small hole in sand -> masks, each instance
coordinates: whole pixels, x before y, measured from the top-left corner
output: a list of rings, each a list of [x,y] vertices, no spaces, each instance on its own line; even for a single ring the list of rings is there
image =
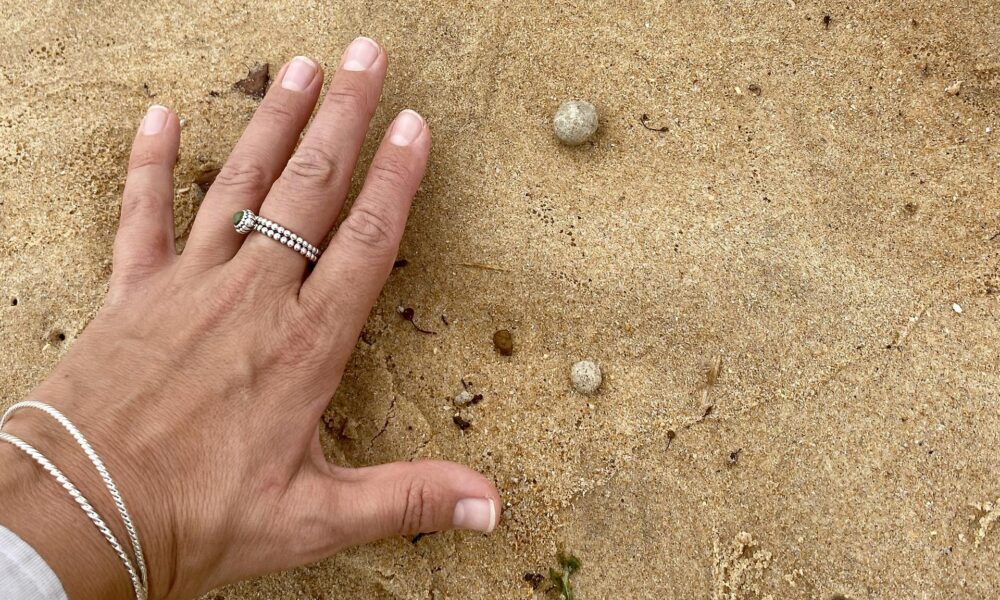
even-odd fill
[[[17,306],[18,304],[18,300],[16,297],[12,297],[10,300],[10,305],[13,306]]]
[[[50,343],[55,344],[60,344],[66,340],[66,335],[63,331],[59,330],[53,330],[49,335],[48,339]]]

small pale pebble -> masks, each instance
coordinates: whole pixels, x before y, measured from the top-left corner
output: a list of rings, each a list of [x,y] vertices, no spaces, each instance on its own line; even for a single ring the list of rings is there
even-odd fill
[[[570,375],[573,386],[579,392],[587,394],[595,392],[600,386],[602,382],[602,375],[600,367],[594,362],[589,360],[584,360],[576,363],[571,367]]]
[[[962,307],[957,303],[953,303],[952,307],[955,313],[961,314],[963,311]]]
[[[456,405],[460,406],[464,406],[469,404],[473,402],[474,398],[473,394],[467,390],[464,390],[455,396],[454,400]]]
[[[555,114],[553,120],[555,132],[560,141],[568,145],[579,145],[590,139],[597,131],[599,124],[597,108],[589,102],[580,100],[571,100],[562,103]]]
[[[951,95],[958,95],[960,92],[962,87],[963,81],[957,81],[949,86],[945,88],[945,92]]]

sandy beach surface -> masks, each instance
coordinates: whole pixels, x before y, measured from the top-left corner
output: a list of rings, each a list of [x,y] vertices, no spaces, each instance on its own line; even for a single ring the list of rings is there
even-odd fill
[[[494,479],[506,504],[495,534],[444,533],[357,548],[320,563],[215,591],[216,599],[541,598],[524,575],[546,572],[563,546],[584,563],[573,579],[578,598],[842,598],[998,598],[1000,592],[1000,5],[991,0],[684,2],[208,1],[142,2],[9,0],[0,5],[0,405],[20,399],[54,364],[93,317],[106,291],[128,146],[148,104],[169,104],[183,119],[182,150],[176,173],[176,225],[181,248],[203,194],[193,182],[203,172],[221,165],[258,103],[232,87],[253,65],[308,54],[332,71],[344,46],[360,33],[378,39],[390,54],[389,76],[363,162],[394,113],[408,106],[421,111],[433,127],[435,147],[395,268],[324,421],[323,443],[330,459],[352,466],[428,456],[465,462]],[[587,99],[600,110],[601,127],[595,140],[570,149],[554,138],[550,119],[561,101]],[[585,357],[600,363],[605,380],[597,395],[584,396],[571,389],[569,367]],[[491,340],[498,328],[513,332],[514,354],[500,357]],[[464,381],[483,401],[458,411],[452,401]],[[412,308],[423,334],[396,314],[400,305]]]

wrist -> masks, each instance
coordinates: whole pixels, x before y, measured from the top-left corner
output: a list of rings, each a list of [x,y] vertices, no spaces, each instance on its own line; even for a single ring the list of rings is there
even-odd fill
[[[59,484],[33,460],[13,445],[4,442],[0,444],[0,506],[3,506],[2,524],[16,534],[33,548],[56,574],[69,598],[126,598],[133,593],[124,568],[105,540],[79,506]],[[28,441],[26,432],[10,432]],[[85,490],[84,495],[91,499]],[[38,447],[32,439],[31,444]]]
[[[70,494],[33,459],[11,444],[0,443],[1,454],[0,505],[4,507],[3,523],[33,547],[57,574],[69,598],[133,598],[135,594],[128,573],[119,556]],[[149,599],[166,598],[174,583],[173,536],[160,535],[171,530],[168,522],[172,512],[166,509],[165,495],[156,493],[156,481],[129,457],[135,456],[126,439],[105,435],[108,426],[115,431],[127,431],[129,427],[117,427],[109,420],[94,421],[81,411],[73,410],[74,401],[58,402],[55,395],[40,393],[41,388],[32,395],[60,408],[84,432],[114,478],[134,521],[149,569]],[[127,533],[109,492],[93,465],[71,435],[49,416],[40,411],[25,409],[15,414],[3,429],[33,446],[50,460],[79,490],[106,524],[130,557],[134,558]],[[146,502],[150,498],[157,498],[158,502]]]

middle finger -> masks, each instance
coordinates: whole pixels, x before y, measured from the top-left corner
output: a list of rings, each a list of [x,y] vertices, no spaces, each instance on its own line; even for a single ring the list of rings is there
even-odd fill
[[[372,39],[361,37],[354,40],[344,53],[338,71],[334,74],[326,97],[304,138],[262,204],[259,215],[290,230],[314,245],[319,245],[330,230],[342,208],[363,142],[380,96],[387,65],[386,55]],[[269,274],[287,283],[301,279],[307,261],[301,255],[259,234],[254,234],[246,241],[240,255],[258,265],[270,262]]]

